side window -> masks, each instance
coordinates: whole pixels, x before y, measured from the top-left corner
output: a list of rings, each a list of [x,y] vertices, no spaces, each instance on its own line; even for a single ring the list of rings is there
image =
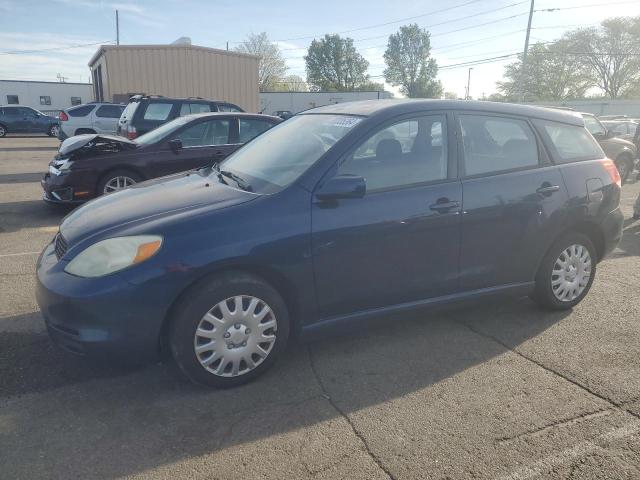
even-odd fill
[[[51,105],[51,97],[49,96],[40,96],[40,105]]]
[[[521,120],[488,116],[470,115],[459,115],[459,121],[462,138],[465,175],[477,175],[504,171],[521,168],[532,167],[538,165],[538,150],[534,133],[526,122]]]
[[[242,110],[238,107],[234,105],[230,104],[219,104],[218,107],[218,111],[223,112],[242,112]]]
[[[19,99],[18,95],[8,95],[6,96],[7,100],[7,104],[19,104]]]
[[[239,143],[245,143],[259,135],[273,126],[273,124],[269,122],[263,120],[247,119],[240,119],[239,126],[240,129],[239,134]]]
[[[176,136],[182,141],[183,147],[194,147],[216,145],[223,145],[228,143],[229,132],[230,128],[230,120],[212,120],[198,123],[192,126],[188,127]]]
[[[586,129],[582,127],[547,121],[535,120],[534,123],[541,134],[545,142],[550,148],[553,158],[556,163],[566,163],[574,161],[586,160],[604,158],[605,156],[599,145]]]
[[[172,110],[173,104],[169,103],[149,103],[142,119],[146,120],[163,121],[167,120]]]
[[[17,117],[19,114],[20,113],[17,108],[6,108],[4,109],[5,115],[13,117]]]
[[[95,107],[94,105],[85,105],[75,108],[69,109],[67,112],[69,116],[74,117],[83,117],[89,114]]]
[[[72,106],[79,105],[83,102],[82,101],[81,97],[71,97],[70,101]]]
[[[376,132],[366,139],[342,164],[339,168],[338,174],[350,174],[364,177],[367,184],[367,192],[446,179],[447,175],[446,124],[445,116],[433,115],[401,121]]]
[[[595,136],[597,135],[604,136],[606,132],[602,124],[598,120],[593,117],[588,115],[583,115],[585,126],[590,133]]]
[[[192,114],[210,112],[211,108],[209,104],[193,103],[189,104],[184,102],[181,107],[179,114],[181,116]]]
[[[96,114],[97,117],[108,118],[120,118],[121,114],[123,110],[123,107],[115,105],[102,105],[97,109]]]

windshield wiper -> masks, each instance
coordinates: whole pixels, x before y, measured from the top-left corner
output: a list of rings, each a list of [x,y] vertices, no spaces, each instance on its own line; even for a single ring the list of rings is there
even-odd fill
[[[220,170],[219,166],[217,165],[213,167],[217,173],[218,177],[223,183],[227,184],[223,177],[229,178],[235,182],[238,186],[240,188],[251,193],[253,190],[250,184],[245,180],[241,177],[229,171],[225,170]]]

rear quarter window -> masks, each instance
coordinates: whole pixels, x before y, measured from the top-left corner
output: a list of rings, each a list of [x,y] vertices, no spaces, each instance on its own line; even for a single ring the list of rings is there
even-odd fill
[[[120,118],[123,108],[123,107],[116,105],[101,105],[96,112],[96,116],[104,118]]]
[[[143,120],[164,121],[168,119],[173,107],[173,103],[149,103],[144,113]]]
[[[83,117],[89,115],[95,107],[95,105],[85,105],[78,107],[69,109],[67,112],[69,116],[74,117]]]
[[[546,121],[535,120],[534,124],[539,131],[545,143],[549,148],[552,157],[555,163],[565,163],[588,160],[600,159],[606,156],[597,142],[587,130],[586,128],[578,126]]]

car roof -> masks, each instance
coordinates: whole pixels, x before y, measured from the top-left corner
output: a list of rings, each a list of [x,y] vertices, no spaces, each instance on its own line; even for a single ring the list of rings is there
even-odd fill
[[[423,99],[382,99],[340,103],[315,108],[305,111],[302,115],[313,114],[335,114],[364,116],[368,117],[382,115],[410,113],[423,110],[457,110],[489,112],[510,115],[518,115],[531,117],[583,126],[584,122],[579,113],[570,111],[544,107],[506,103],[482,101]]]

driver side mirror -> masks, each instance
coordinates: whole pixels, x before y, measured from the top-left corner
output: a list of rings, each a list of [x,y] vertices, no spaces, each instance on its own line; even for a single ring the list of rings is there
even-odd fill
[[[316,198],[322,201],[329,201],[341,199],[358,198],[364,197],[366,190],[366,182],[363,177],[354,175],[340,175],[330,179],[323,184],[315,194]]]
[[[169,147],[174,153],[178,153],[183,147],[182,142],[179,138],[171,139],[168,143]]]

